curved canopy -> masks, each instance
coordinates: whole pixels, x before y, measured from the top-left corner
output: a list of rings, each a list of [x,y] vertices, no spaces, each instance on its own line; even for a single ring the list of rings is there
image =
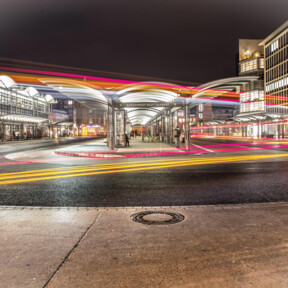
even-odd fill
[[[45,101],[48,103],[53,101],[54,99],[51,95],[47,95],[44,97],[41,95],[40,94],[38,90],[33,87],[30,87],[30,86],[25,89],[20,87],[18,87],[17,83],[11,78],[10,77],[5,75],[1,75],[0,78],[0,87],[6,90],[13,91],[18,94],[25,97],[32,98],[38,98],[41,102]]]
[[[143,102],[154,103],[160,102],[158,103],[171,103],[180,95],[167,89],[161,89],[158,82],[153,83],[151,82],[147,83],[143,82],[143,83],[136,85],[128,87],[117,92],[118,100],[121,103],[139,103]],[[127,116],[129,120],[132,124],[140,124],[144,125],[163,111],[164,107],[149,107],[141,108],[124,108],[127,112]],[[168,83],[160,83],[162,84],[166,84]],[[170,86],[172,84],[167,84]]]
[[[48,94],[44,97],[46,101],[46,102],[50,103],[54,101],[53,95],[52,97],[50,94]]]
[[[5,75],[1,75],[0,78],[0,87],[4,88],[5,89],[10,89],[14,87],[17,87],[17,85],[12,78],[9,77]]]
[[[89,108],[98,110],[102,111],[106,111],[108,103],[106,97],[102,93],[102,92],[82,84],[75,81],[66,80],[50,79],[42,79],[41,82],[52,88],[60,93],[65,95],[70,98],[84,105]]]
[[[40,97],[40,95],[38,91],[33,87],[30,87],[26,88],[26,90],[27,94],[31,97]]]
[[[206,94],[207,92],[215,89],[225,91],[232,91],[239,87],[252,81],[256,81],[260,77],[256,76],[241,76],[237,77],[233,77],[220,79],[203,84],[199,86],[200,90],[195,94],[194,93],[193,98],[195,98],[205,96],[205,92]],[[215,98],[217,95],[217,93],[215,93]]]

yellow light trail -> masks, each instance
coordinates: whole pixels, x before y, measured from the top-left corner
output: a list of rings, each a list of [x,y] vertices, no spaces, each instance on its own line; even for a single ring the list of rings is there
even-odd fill
[[[4,176],[8,177],[12,175],[12,176],[19,175],[20,178],[22,174],[23,174],[25,178],[25,174],[38,173],[36,172],[43,173],[47,173],[55,171],[67,171],[68,169],[68,172],[73,169],[78,169],[87,168],[87,169],[101,166],[105,167],[106,166],[108,167],[116,165],[131,165],[132,162],[121,162],[117,163],[97,164],[88,165],[76,166],[69,167],[65,166],[65,167],[52,168],[36,170],[26,171],[17,172],[3,173],[0,174],[0,179],[5,178]],[[169,158],[171,159],[153,159],[154,162],[161,161],[163,162],[168,161],[186,161],[185,159],[181,158],[177,158],[173,159]],[[151,165],[151,160],[144,160],[140,161],[135,161],[133,162],[134,164],[145,163],[149,162]]]
[[[45,175],[51,175],[55,174],[56,171],[58,175],[59,174],[63,174],[80,172],[97,171],[110,170],[112,169],[137,167],[156,166],[160,164],[158,163],[153,163],[152,164],[150,160],[149,163],[135,164],[131,165],[131,163],[125,164],[127,163],[120,163],[96,165],[78,166],[68,169],[65,166],[66,170],[61,170],[61,168],[48,169],[44,171],[43,170],[25,171],[25,175],[23,172],[18,173],[14,173],[0,174],[0,180],[23,178]],[[164,161],[161,165],[167,164],[171,164],[176,162],[166,161]],[[189,161],[189,160],[182,159],[177,161],[177,163],[181,163]],[[19,174],[22,173],[24,174]]]
[[[273,155],[257,155],[216,157],[201,159],[181,159],[159,160],[154,163],[150,161],[141,161],[134,163],[119,163],[105,164],[81,166],[77,166],[61,172],[61,168],[27,171],[27,174],[13,173],[0,174],[0,185],[23,183],[47,180],[64,178],[96,175],[117,173],[128,172],[141,171],[166,168],[177,167],[191,166],[208,164],[212,164],[243,161],[267,159],[281,157],[288,157],[288,154],[277,154]],[[71,174],[59,175],[63,173],[69,173]],[[144,163],[149,162],[151,163]]]

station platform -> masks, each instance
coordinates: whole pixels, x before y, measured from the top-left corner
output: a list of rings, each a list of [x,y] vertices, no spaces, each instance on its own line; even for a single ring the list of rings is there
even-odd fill
[[[136,138],[131,138],[129,147],[117,148],[114,150],[110,150],[107,145],[105,138],[100,142],[87,143],[71,147],[64,148],[59,150],[55,151],[55,154],[67,156],[81,157],[100,158],[122,158],[145,157],[154,157],[182,155],[201,155],[204,153],[212,153],[208,149],[204,149],[196,145],[191,145],[188,150],[181,142],[180,147],[176,147],[176,145],[170,145],[166,143],[160,142],[149,142],[147,143],[143,142],[141,137]]]

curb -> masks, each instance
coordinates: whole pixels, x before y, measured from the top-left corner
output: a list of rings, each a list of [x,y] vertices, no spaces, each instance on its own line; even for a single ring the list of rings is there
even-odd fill
[[[108,211],[120,211],[127,210],[125,211],[132,210],[143,210],[145,211],[150,210],[154,210],[156,211],[160,209],[165,210],[169,209],[170,210],[175,210],[179,209],[186,210],[198,209],[202,210],[202,209],[211,211],[214,210],[243,209],[259,208],[280,207],[288,207],[288,201],[286,202],[274,202],[252,203],[234,204],[198,205],[176,206],[137,206],[105,207],[68,207],[34,206],[12,206],[0,205],[0,210],[69,210],[85,210]]]
[[[65,156],[77,157],[98,158],[111,158],[115,159],[120,158],[131,158],[152,157],[159,157],[180,156],[198,156],[215,155],[215,152],[194,153],[177,153],[166,155],[159,154],[162,152],[156,153],[149,153],[148,155],[142,154],[114,154],[107,154],[103,153],[99,154],[95,153],[79,152],[72,153],[74,152],[63,152],[55,151],[54,153],[58,155]]]
[[[75,153],[67,152],[61,152],[55,151],[54,153],[58,155],[66,156],[77,157],[97,158],[124,158],[125,156],[118,155],[116,156],[112,154],[104,154],[87,153],[79,152]]]

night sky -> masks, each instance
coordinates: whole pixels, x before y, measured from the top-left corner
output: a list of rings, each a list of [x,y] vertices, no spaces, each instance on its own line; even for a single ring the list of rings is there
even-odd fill
[[[0,19],[0,57],[4,57],[41,62],[121,73],[125,73],[202,83],[225,77],[235,76],[235,55],[238,49],[238,38],[265,38],[288,19],[288,0],[69,0],[1,0]]]

